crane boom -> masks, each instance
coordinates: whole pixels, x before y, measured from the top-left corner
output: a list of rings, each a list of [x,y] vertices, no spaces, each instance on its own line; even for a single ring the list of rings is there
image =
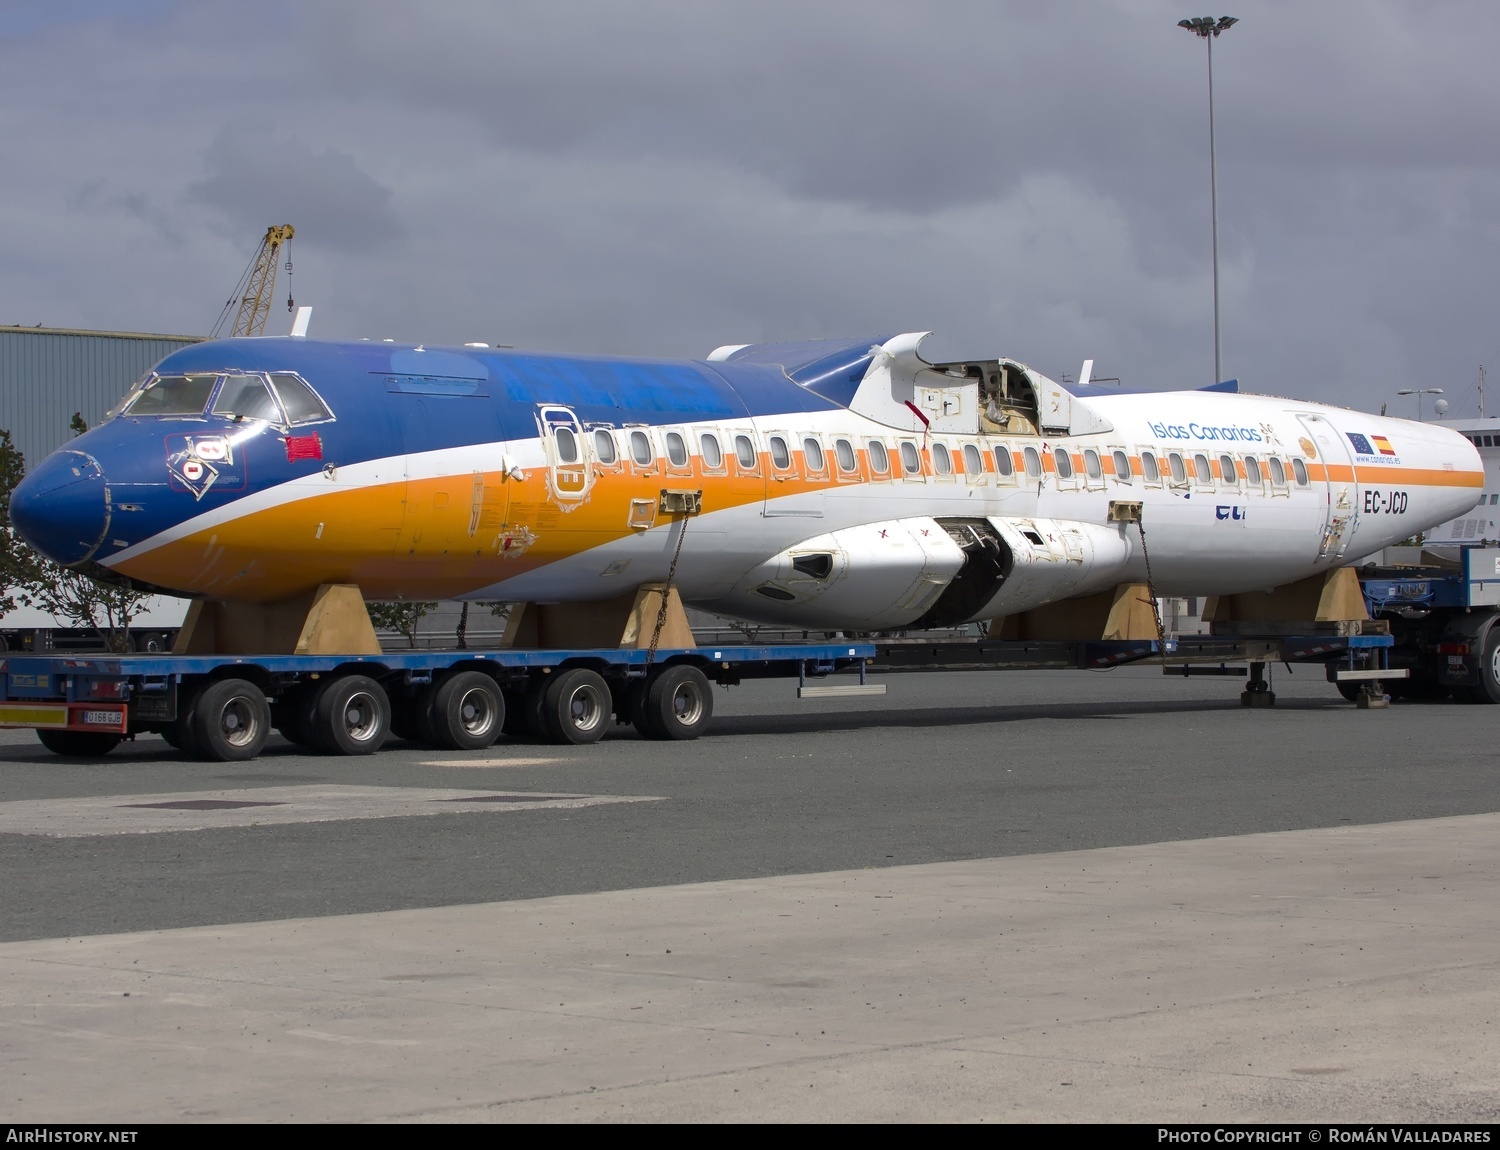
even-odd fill
[[[234,294],[227,303],[213,334],[217,336],[231,308],[238,305],[230,336],[257,336],[263,333],[268,317],[277,273],[278,257],[283,246],[293,238],[295,230],[292,224],[269,226],[256,254],[242,276]]]

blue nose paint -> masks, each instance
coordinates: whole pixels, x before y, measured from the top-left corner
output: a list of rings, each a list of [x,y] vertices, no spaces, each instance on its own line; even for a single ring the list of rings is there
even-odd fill
[[[11,521],[22,538],[47,558],[64,565],[81,563],[93,556],[103,542],[110,523],[110,506],[105,477],[97,460],[83,452],[64,450],[51,454],[13,490],[10,506]]]

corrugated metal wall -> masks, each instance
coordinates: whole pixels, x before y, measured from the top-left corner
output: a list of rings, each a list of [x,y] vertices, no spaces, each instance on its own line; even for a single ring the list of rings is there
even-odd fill
[[[80,412],[91,427],[123,395],[129,386],[159,360],[178,348],[200,341],[199,337],[8,327],[0,326],[0,427],[10,431],[15,444],[25,455],[29,466],[72,437],[68,425],[74,412]]]

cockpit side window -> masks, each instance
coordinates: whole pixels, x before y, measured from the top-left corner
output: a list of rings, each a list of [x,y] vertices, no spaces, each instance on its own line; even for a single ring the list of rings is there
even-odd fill
[[[269,378],[291,425],[329,420],[334,417],[328,407],[306,382],[293,373],[273,372]]]
[[[133,416],[199,416],[206,406],[218,377],[216,373],[191,373],[193,374],[159,376],[146,385],[131,403],[127,413]]]
[[[250,419],[281,423],[283,418],[282,413],[266,386],[264,379],[258,375],[230,375],[225,378],[213,406],[213,414],[241,419]]]

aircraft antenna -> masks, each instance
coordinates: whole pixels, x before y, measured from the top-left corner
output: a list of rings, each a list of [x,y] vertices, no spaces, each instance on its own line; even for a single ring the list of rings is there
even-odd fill
[[[262,335],[267,321],[274,292],[279,254],[295,235],[294,225],[269,226],[255,255],[241,276],[211,333],[214,338],[219,335],[231,311],[236,312],[229,337]],[[291,262],[288,255],[287,269],[290,280]],[[293,306],[289,288],[288,305]]]

